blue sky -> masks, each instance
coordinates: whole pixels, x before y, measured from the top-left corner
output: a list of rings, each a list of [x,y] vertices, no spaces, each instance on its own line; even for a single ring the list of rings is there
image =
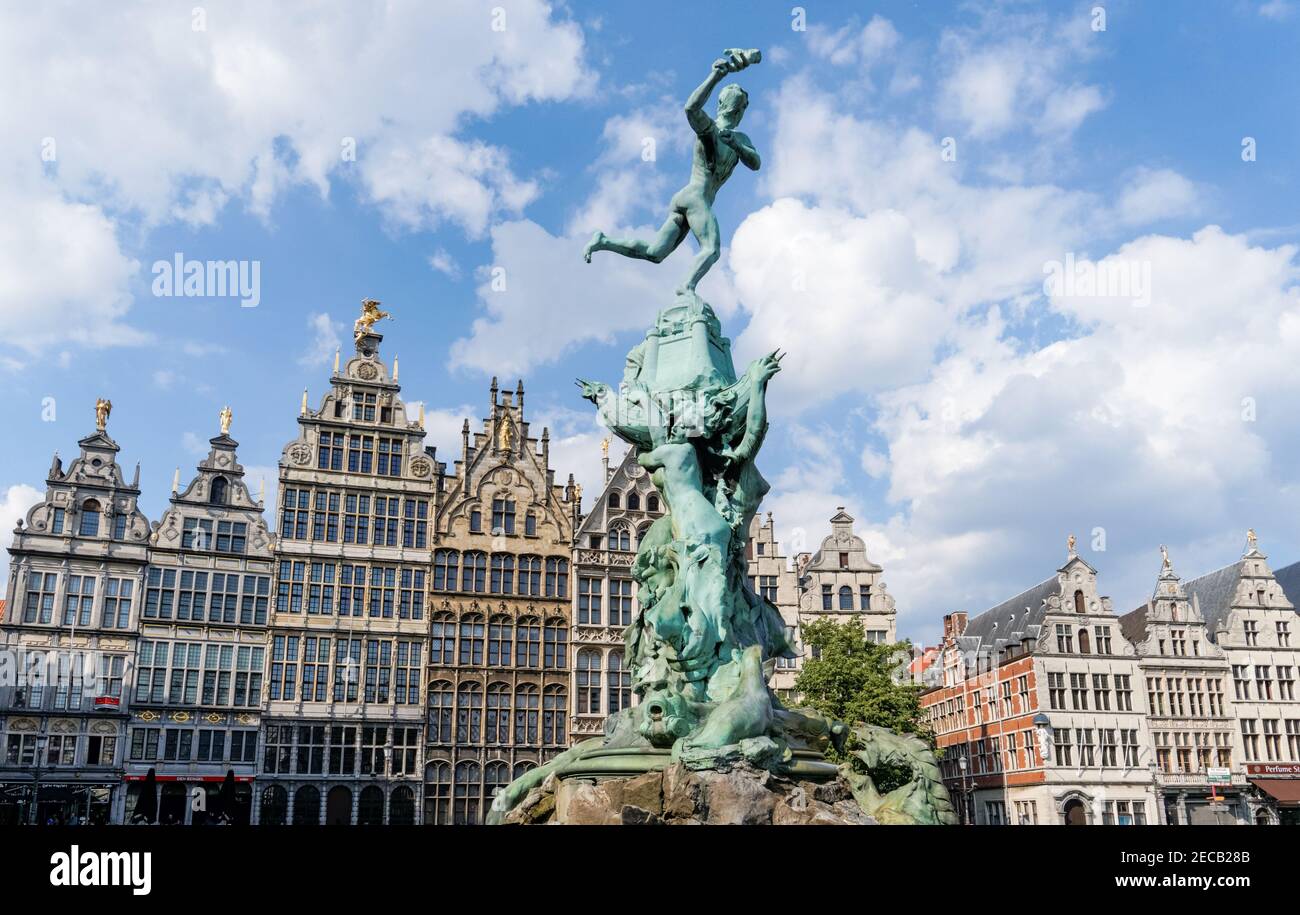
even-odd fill
[[[531,420],[552,426],[554,468],[595,488],[601,432],[571,383],[576,376],[616,381],[624,355],[688,268],[688,250],[657,266],[604,255],[583,265],[580,247],[593,230],[647,233],[689,171],[689,134],[680,106],[725,47],[761,47],[765,60],[736,77],[751,95],[744,127],[765,159],[759,174],[739,170],[717,200],[726,256],[701,286],[745,360],[778,345],[791,353],[773,387],[773,428],[762,456],[779,534],[789,550],[816,547],[837,504],[849,506],[898,603],[902,633],[932,641],[944,611],[978,611],[1052,574],[1073,531],[1121,611],[1149,594],[1163,542],[1187,577],[1234,560],[1251,525],[1278,566],[1300,557],[1296,463],[1300,301],[1296,293],[1298,89],[1292,70],[1300,19],[1298,2],[1036,4],[840,3],[755,3],[563,4],[500,0],[487,3],[350,3],[328,13],[302,5],[137,3],[91,18],[70,3],[0,10],[0,64],[14,95],[0,115],[0,196],[8,216],[0,230],[0,374],[11,444],[0,456],[0,521],[7,529],[38,493],[52,451],[68,456],[92,426],[95,396],[113,399],[112,431],[128,468],[141,461],[146,514],[158,518],[176,465],[189,475],[227,402],[244,464],[271,487],[280,450],[293,436],[302,387],[316,403],[362,297],[378,297],[398,320],[381,326],[408,400],[427,404],[431,444],[454,460],[461,417],[481,417],[491,376],[525,380]],[[260,302],[153,295],[151,265],[176,257],[259,262]],[[1068,260],[1149,276],[1148,296],[1045,289],[1045,265]],[[56,421],[41,420],[45,397],[56,403]]]

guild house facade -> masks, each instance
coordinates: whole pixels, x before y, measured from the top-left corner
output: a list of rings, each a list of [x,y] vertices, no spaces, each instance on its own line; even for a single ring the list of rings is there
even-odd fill
[[[964,612],[946,615],[941,656],[942,684],[923,693],[922,706],[943,754],[940,770],[965,822],[984,825],[1087,824],[1141,824],[1158,822],[1144,694],[1137,653],[1124,637],[1109,598],[1097,593],[1097,571],[1078,555],[1072,536],[1066,561],[1051,578],[969,620]]]
[[[284,447],[280,461],[275,593],[272,607],[258,785],[261,823],[368,824],[416,822],[424,745],[424,675],[427,656],[429,576],[432,557],[435,460],[425,448],[422,417],[409,415],[401,396],[396,358],[390,371],[380,355],[381,336],[364,327],[357,332],[355,355],[336,366],[320,406],[312,408],[304,390],[296,437]]]
[[[521,774],[555,756],[569,745],[570,634],[573,535],[580,515],[580,492],[572,477],[558,485],[550,465],[549,430],[534,437],[524,413],[524,384],[502,392],[493,378],[486,417],[474,432],[467,418],[462,429],[461,456],[451,469],[437,467],[437,507],[431,586],[427,752],[424,773],[424,824],[480,824],[495,792]]]
[[[151,526],[139,509],[139,465],[128,483],[117,460],[119,446],[106,432],[111,403],[101,399],[96,406],[96,430],[78,442],[79,455],[65,468],[57,453],[48,471],[45,496],[19,522],[10,545],[10,570],[0,640],[17,664],[17,682],[0,686],[0,824],[37,823],[107,823],[123,800],[123,767],[127,749],[128,673],[134,658]]]
[[[237,442],[228,435],[233,413],[226,407],[220,415],[221,432],[209,441],[209,451],[190,483],[181,489],[178,469],[169,506],[149,536],[149,559],[141,596],[124,760],[125,791],[117,820],[131,822],[152,770],[158,795],[157,816],[161,823],[201,823],[221,811],[236,823],[250,823],[260,724],[274,574],[274,539],[267,527],[261,495],[253,499],[238,460]],[[200,811],[190,800],[196,788],[207,794]],[[218,797],[228,778],[232,781],[230,798]]]

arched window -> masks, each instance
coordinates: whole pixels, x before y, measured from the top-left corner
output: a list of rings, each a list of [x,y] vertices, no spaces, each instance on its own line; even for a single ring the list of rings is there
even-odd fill
[[[516,657],[515,666],[522,668],[535,668],[539,666],[540,661],[541,628],[539,619],[532,617],[524,617],[519,620],[516,629]]]
[[[450,804],[452,785],[452,776],[450,764],[439,761],[426,765],[425,804],[424,825],[447,825],[450,821]]]
[[[293,825],[320,825],[321,819],[321,793],[315,786],[307,785],[298,788],[294,796]]]
[[[630,706],[631,702],[631,672],[623,667],[623,652],[615,651],[610,653],[607,678],[608,686],[608,713],[613,715]]]
[[[852,589],[848,586],[844,586],[839,589],[839,609],[843,611],[853,610],[853,594]]]
[[[545,596],[550,597],[567,598],[567,590],[569,563],[565,559],[547,558],[546,563],[546,583]]]
[[[1085,600],[1082,590],[1076,590],[1074,594],[1074,607],[1076,613],[1085,613]]]
[[[562,686],[552,685],[545,688],[543,703],[543,743],[547,745],[561,745],[566,742],[565,733],[565,724],[568,706],[566,690]]]
[[[538,729],[539,699],[538,688],[532,684],[523,684],[516,689],[515,698],[515,742],[517,746],[536,746],[538,742]]]
[[[476,762],[461,762],[456,766],[455,775],[452,822],[457,825],[476,825],[479,821],[481,789],[481,770]]]
[[[359,797],[357,823],[362,826],[372,826],[383,825],[384,794],[382,788],[372,785],[363,789]]]
[[[489,685],[487,692],[486,743],[490,745],[509,745],[509,732],[511,720],[511,697],[509,684],[502,682],[494,682]]]
[[[210,503],[214,505],[226,505],[228,497],[228,482],[224,477],[218,476],[213,479],[210,494]]]
[[[482,737],[482,725],[483,693],[480,684],[473,682],[461,683],[458,694],[457,711],[456,742],[460,744],[481,742]]]
[[[485,792],[486,802],[490,805],[491,801],[499,791],[505,788],[511,781],[507,764],[503,762],[497,761],[486,764],[485,773]]]
[[[517,594],[521,596],[541,596],[542,572],[542,560],[540,556],[528,555],[518,557],[518,583]]]
[[[273,785],[263,790],[259,820],[260,825],[275,826],[285,825],[287,817],[288,797],[284,787],[277,785]]]
[[[344,786],[338,785],[329,790],[326,799],[326,825],[352,825],[352,793],[350,789]]]
[[[514,592],[514,555],[495,553],[491,557],[491,577],[490,594],[509,595]]]
[[[568,626],[563,620],[553,618],[546,621],[544,633],[544,643],[543,666],[548,669],[559,669],[567,667]]]
[[[493,667],[510,667],[512,651],[512,632],[513,626],[510,618],[502,615],[496,615],[490,618],[488,634],[488,666]]]
[[[628,510],[636,511],[640,511],[640,496],[634,491],[628,493],[626,502]]]
[[[621,525],[611,529],[609,535],[609,547],[613,550],[628,551],[632,548],[630,531],[625,527]]]
[[[440,591],[452,591],[456,590],[458,579],[459,551],[450,549],[440,549],[435,552],[433,568],[433,590]]]
[[[483,661],[483,653],[485,630],[482,616],[475,614],[468,614],[461,617],[459,629],[460,644],[459,653],[459,664],[464,665],[481,665]]]
[[[454,713],[452,683],[440,680],[432,683],[429,688],[429,742],[439,744],[450,744],[452,740],[452,725]]]
[[[1090,654],[1090,640],[1089,633],[1087,628],[1080,628],[1078,631],[1078,639],[1079,649],[1081,654]]]
[[[88,499],[82,504],[79,536],[90,537],[97,536],[99,530],[101,506],[99,502],[93,499]]]
[[[591,650],[582,650],[577,653],[576,666],[577,712],[581,714],[599,714],[601,705],[601,659],[598,652]]]
[[[413,791],[410,787],[403,785],[394,789],[390,797],[389,824],[395,826],[405,826],[414,825],[415,808]]]
[[[434,615],[431,627],[432,640],[430,650],[430,663],[436,666],[442,665],[449,666],[455,664],[455,636],[456,624],[451,614],[444,611]]]
[[[656,513],[660,510],[659,498],[657,494],[652,493],[647,496],[647,512]]]
[[[651,524],[649,523],[645,523],[637,530],[637,540],[636,545],[639,547],[650,530]]]
[[[486,576],[488,559],[486,553],[479,551],[469,551],[464,554],[461,591],[483,593],[486,588]]]
[[[534,763],[527,761],[521,761],[515,765],[513,772],[513,778],[517,780],[535,767]]]
[[[617,509],[621,507],[621,505],[619,493],[615,492],[610,492],[607,502],[608,508]]]

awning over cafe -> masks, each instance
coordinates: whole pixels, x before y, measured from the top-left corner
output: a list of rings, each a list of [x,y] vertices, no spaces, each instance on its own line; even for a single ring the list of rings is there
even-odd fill
[[[1279,803],[1300,805],[1300,777],[1291,779],[1251,779],[1250,783],[1255,787],[1276,799]]]

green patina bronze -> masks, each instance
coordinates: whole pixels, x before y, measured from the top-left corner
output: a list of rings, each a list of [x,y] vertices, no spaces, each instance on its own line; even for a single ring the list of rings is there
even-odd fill
[[[748,586],[746,552],[749,524],[769,487],[754,463],[768,428],[765,392],[780,368],[779,351],[757,359],[737,378],[728,341],[711,307],[694,292],[695,284],[717,258],[717,225],[710,204],[738,161],[757,169],[759,160],[747,138],[733,130],[748,101],[742,91],[722,90],[716,122],[702,113],[701,106],[722,77],[762,59],[757,51],[731,50],[715,63],[708,79],[692,94],[685,111],[697,137],[691,182],[674,196],[670,218],[654,243],[614,241],[597,232],[584,255],[603,249],[658,262],[679,244],[689,227],[702,245],[690,278],[628,357],[620,386],[579,380],[583,396],[597,405],[604,424],[638,452],[638,462],[649,471],[667,509],[641,540],[632,573],[638,585],[639,614],[624,636],[638,704],[606,720],[605,737],[586,741],[515,781],[496,796],[488,820],[495,823],[549,776],[616,777],[659,769],[676,760],[693,769],[716,768],[739,760],[783,775],[832,780],[840,770],[824,758],[830,745],[844,751],[848,728],[813,711],[785,709],[767,685],[777,658],[794,656],[778,608]],[[848,767],[859,804],[883,811],[890,821],[939,822],[943,813],[928,801],[943,794],[942,783],[918,771],[918,791],[877,796],[869,778]],[[871,736],[865,752],[895,762],[914,763],[923,756],[934,769],[933,754],[887,732]]]

